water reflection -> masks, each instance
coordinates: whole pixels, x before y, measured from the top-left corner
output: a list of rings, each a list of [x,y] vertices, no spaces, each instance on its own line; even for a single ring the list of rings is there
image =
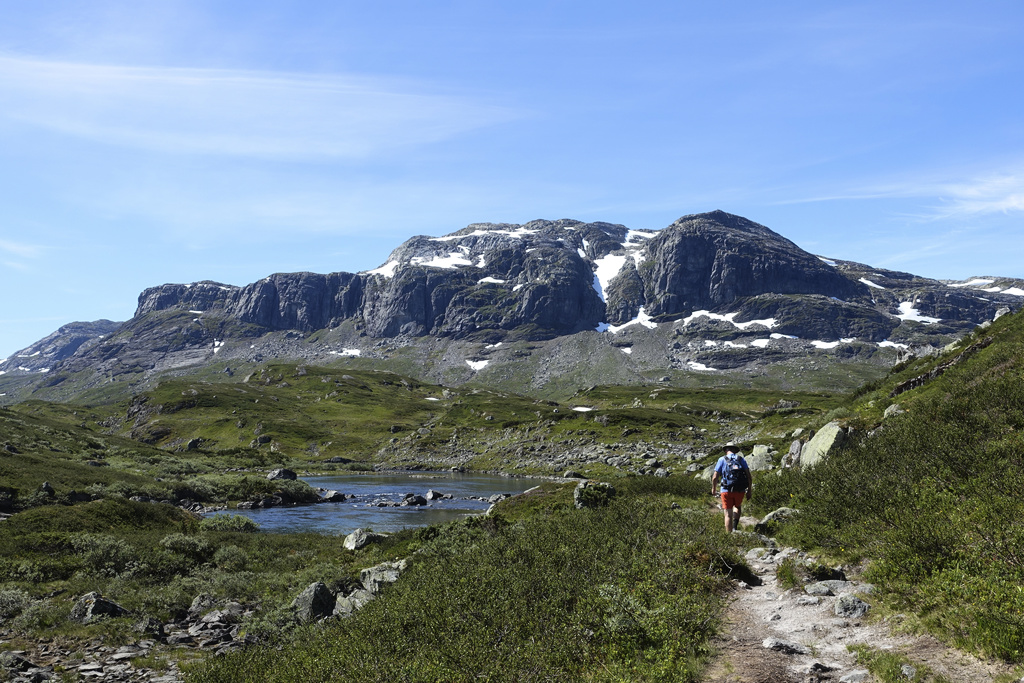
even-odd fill
[[[437,524],[486,511],[490,504],[485,499],[496,494],[515,494],[536,486],[537,480],[489,475],[446,473],[385,473],[332,475],[302,478],[312,487],[338,491],[355,497],[340,503],[326,503],[309,506],[231,511],[251,518],[259,523],[263,530],[277,532],[314,532],[327,534],[346,535],[357,528],[371,528],[376,531],[391,532],[406,528]],[[452,498],[429,501],[427,506],[391,507],[377,507],[381,503],[399,503],[410,493],[425,496],[430,489],[442,494],[449,494]]]

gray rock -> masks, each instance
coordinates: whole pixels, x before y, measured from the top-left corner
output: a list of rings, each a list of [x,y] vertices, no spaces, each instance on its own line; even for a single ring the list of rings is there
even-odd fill
[[[787,453],[783,458],[783,462],[782,463],[784,467],[795,467],[800,465],[801,461],[801,455],[803,444],[798,438],[791,443]]]
[[[809,648],[800,644],[781,640],[774,638],[768,638],[763,641],[762,645],[764,648],[790,655],[796,654],[805,655],[810,653]]]
[[[905,412],[898,403],[895,403],[890,405],[884,410],[883,414],[883,418],[890,418],[896,415],[901,414]]]
[[[291,606],[295,611],[298,622],[305,624],[318,620],[331,615],[335,606],[335,598],[331,592],[324,583],[318,581],[311,584],[294,599]]]
[[[917,671],[916,667],[909,664],[905,664],[901,666],[901,672],[904,677],[910,680],[914,679],[916,675]]]
[[[72,608],[69,618],[73,621],[85,624],[92,623],[105,617],[119,617],[129,614],[129,611],[117,604],[103,597],[97,592],[90,592],[80,598]]]
[[[563,478],[570,479],[580,479],[585,478],[584,475],[575,470],[568,470],[563,474]]]
[[[373,543],[377,543],[385,539],[388,535],[367,531],[360,528],[347,535],[343,543],[343,548],[350,550],[359,550]]]
[[[834,611],[837,616],[848,618],[859,618],[868,612],[870,605],[854,595],[847,593],[839,595],[834,607]]]
[[[366,590],[375,595],[379,594],[383,587],[397,581],[401,573],[407,568],[407,561],[403,559],[395,562],[385,562],[375,566],[362,570],[360,574],[360,580]]]
[[[775,510],[764,517],[759,523],[755,525],[755,531],[762,533],[766,532],[773,523],[778,524],[786,521],[799,514],[799,510],[793,508],[783,507]]]
[[[338,616],[345,617],[351,616],[352,614],[374,598],[374,594],[364,589],[359,589],[347,596],[338,596],[334,607],[333,614]]]
[[[284,468],[280,468],[271,471],[267,476],[267,480],[297,480],[297,474],[293,471]]]
[[[401,504],[403,506],[424,506],[428,504],[428,501],[421,495],[409,493],[411,494],[406,494]]]
[[[799,606],[810,606],[817,605],[821,603],[820,597],[814,596],[802,596],[795,599],[795,604]]]
[[[756,453],[745,459],[751,471],[766,471],[771,470],[774,466],[771,456],[766,453],[758,454]]]
[[[657,469],[654,473],[654,477],[664,478],[669,477],[670,473],[668,469],[662,467]]]
[[[771,448],[767,445],[757,444],[753,447],[751,456],[752,458],[762,456],[770,456]]]
[[[839,683],[867,683],[870,679],[870,672],[866,670],[861,669],[859,670],[855,670],[843,676],[839,679]]]
[[[323,501],[333,503],[343,502],[349,497],[345,494],[334,490],[329,490],[324,492],[321,497]]]
[[[845,437],[845,433],[837,420],[824,425],[807,444],[803,446],[801,453],[801,467],[813,467],[823,460],[831,451],[842,443]]]
[[[852,582],[837,580],[829,580],[808,584],[805,588],[807,595],[829,596],[836,595],[843,592],[851,590],[853,586]]]

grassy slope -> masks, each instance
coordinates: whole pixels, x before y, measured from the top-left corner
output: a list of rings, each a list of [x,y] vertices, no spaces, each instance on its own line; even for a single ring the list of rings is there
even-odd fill
[[[761,488],[765,503],[794,501],[805,513],[800,523],[782,530],[787,538],[852,558],[871,558],[871,575],[895,607],[916,613],[922,625],[961,645],[1014,661],[1024,661],[1024,529],[1024,505],[1020,497],[1024,476],[1024,315],[1004,316],[987,330],[978,330],[942,358],[918,360],[873,387],[869,385],[850,406],[848,422],[859,427],[862,437],[809,473],[784,478],[777,486]],[[900,382],[925,373],[952,359],[972,344],[992,340],[921,387],[891,398],[890,392]],[[883,408],[896,402],[907,412],[884,420],[881,429],[863,436],[878,423]]]
[[[279,651],[259,649],[207,661],[187,677],[194,683],[220,681],[351,681],[588,680],[651,680],[698,681],[710,636],[715,630],[725,576],[739,560],[715,520],[690,506],[697,492],[684,478],[662,483],[659,491],[624,491],[607,509],[575,510],[538,496],[503,515],[421,532],[422,550],[403,579],[352,618],[311,630]]]

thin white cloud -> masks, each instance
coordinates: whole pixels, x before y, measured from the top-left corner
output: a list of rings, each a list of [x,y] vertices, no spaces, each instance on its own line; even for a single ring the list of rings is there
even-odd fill
[[[391,149],[435,142],[478,128],[521,118],[524,112],[484,102],[470,96],[439,92],[412,82],[352,75],[307,75],[250,71],[183,68],[139,68],[0,57],[0,97],[4,102],[0,117],[92,141],[163,152],[278,158],[359,158]]]
[[[16,256],[24,258],[33,258],[39,255],[42,249],[41,246],[5,240],[0,240],[0,251]]]
[[[858,200],[922,198],[930,203],[923,207],[918,218],[927,219],[938,219],[1024,211],[1024,173],[1014,172],[1003,172],[955,180],[939,180],[928,178],[921,178],[806,197],[779,201],[774,204],[783,205]]]

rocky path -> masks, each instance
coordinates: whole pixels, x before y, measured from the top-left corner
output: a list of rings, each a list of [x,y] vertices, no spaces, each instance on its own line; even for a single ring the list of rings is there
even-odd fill
[[[861,643],[877,650],[890,650],[905,656],[913,663],[902,671],[904,680],[925,681],[943,680],[948,683],[977,683],[997,680],[1016,681],[1011,667],[998,663],[982,661],[968,654],[948,648],[931,637],[894,634],[887,621],[871,617],[872,586],[854,581],[825,581],[788,589],[780,587],[775,574],[779,564],[788,557],[798,560],[806,559],[806,555],[791,548],[755,548],[747,553],[748,563],[762,581],[757,587],[740,584],[727,611],[725,627],[716,644],[718,655],[705,679],[705,683],[865,683],[879,680],[858,664],[847,646]]]

